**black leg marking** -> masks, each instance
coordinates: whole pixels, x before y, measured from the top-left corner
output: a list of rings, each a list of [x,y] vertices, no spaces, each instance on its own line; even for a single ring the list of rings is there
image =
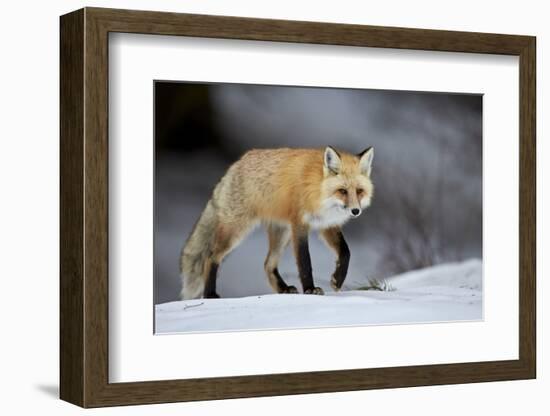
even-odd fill
[[[350,258],[350,251],[342,233],[340,231],[338,234],[338,258],[335,271],[332,277],[331,283],[336,289],[340,289],[346,277],[348,269]]]
[[[217,276],[218,264],[212,261],[210,268],[209,274],[207,277],[205,284],[203,296],[205,298],[221,298],[216,292],[216,280]]]
[[[287,285],[285,281],[282,278],[278,270],[278,268],[275,268],[272,272],[275,277],[277,282],[278,292],[279,293],[297,293],[297,290],[295,286],[291,286]]]
[[[297,253],[297,260],[300,278],[304,292],[304,293],[313,291],[314,287],[311,260],[309,250],[308,239],[307,235],[299,238],[298,242]]]

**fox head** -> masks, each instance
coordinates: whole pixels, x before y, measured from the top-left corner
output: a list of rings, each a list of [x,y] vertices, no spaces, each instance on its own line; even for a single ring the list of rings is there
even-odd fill
[[[324,152],[324,179],[321,190],[323,205],[327,206],[336,207],[341,210],[352,218],[356,218],[370,205],[374,188],[370,178],[374,153],[374,149],[370,147],[356,155],[341,152],[337,152],[334,148],[327,146]]]

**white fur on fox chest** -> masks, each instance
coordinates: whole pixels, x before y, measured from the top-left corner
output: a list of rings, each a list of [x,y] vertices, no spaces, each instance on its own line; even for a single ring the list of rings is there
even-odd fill
[[[324,229],[336,226],[340,226],[347,222],[350,218],[350,215],[347,209],[343,208],[339,202],[329,199],[323,205],[317,212],[310,213],[306,213],[302,219],[314,229]]]

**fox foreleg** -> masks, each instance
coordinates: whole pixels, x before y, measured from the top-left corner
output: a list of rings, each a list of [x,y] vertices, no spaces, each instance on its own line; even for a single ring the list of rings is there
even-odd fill
[[[327,243],[335,252],[337,256],[336,267],[331,279],[331,287],[336,291],[340,290],[347,275],[350,258],[350,250],[339,227],[332,227],[322,231],[322,235]]]
[[[308,240],[308,231],[307,227],[294,226],[292,231],[293,245],[299,273],[299,275],[303,289],[303,294],[315,294],[322,295],[324,294],[323,290],[319,287],[314,286],[312,268]]]

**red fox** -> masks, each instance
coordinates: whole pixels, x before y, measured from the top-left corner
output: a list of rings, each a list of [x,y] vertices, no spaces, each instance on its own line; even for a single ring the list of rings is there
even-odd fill
[[[374,151],[369,147],[357,155],[346,153],[329,146],[324,149],[293,149],[289,148],[250,150],[231,166],[216,186],[211,197],[193,229],[181,253],[180,265],[183,287],[180,297],[185,300],[199,297],[210,298],[219,298],[216,289],[216,280],[219,266],[226,255],[237,246],[255,225],[261,223],[266,226],[269,242],[269,250],[264,264],[269,283],[276,293],[298,293],[297,288],[286,284],[279,273],[277,266],[284,249],[292,241],[302,287],[304,294],[324,294],[322,289],[314,285],[311,262],[308,245],[308,234],[311,229],[318,230],[330,248],[334,250],[337,256],[336,268],[331,278],[331,286],[335,291],[340,290],[346,276],[350,258],[350,251],[340,228],[351,218],[356,218],[370,205],[374,188],[370,178]]]

